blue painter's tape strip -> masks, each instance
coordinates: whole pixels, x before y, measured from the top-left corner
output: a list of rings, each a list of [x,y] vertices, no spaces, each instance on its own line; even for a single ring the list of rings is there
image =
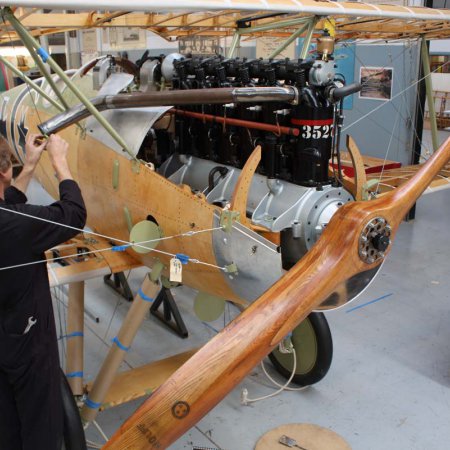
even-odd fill
[[[49,54],[47,52],[44,48],[40,47],[37,51],[38,54],[41,58],[44,63],[46,63],[49,58]]]
[[[115,246],[110,249],[115,252],[120,252],[124,251],[129,247],[131,246],[129,245],[123,245],[119,246]]]
[[[100,408],[101,404],[102,403],[98,403],[91,400],[87,397],[84,402],[86,406],[92,409],[96,409]]]
[[[74,372],[66,374],[66,377],[69,378],[83,378],[83,371],[78,371],[80,372]]]
[[[154,299],[148,296],[143,292],[141,288],[140,288],[138,292],[139,296],[145,301],[149,302],[153,302],[154,300]]]
[[[128,352],[130,349],[130,347],[127,347],[122,344],[118,339],[117,336],[113,338],[112,341],[114,343],[122,350]]]
[[[74,332],[69,334],[68,334],[62,337],[64,338],[81,337],[85,336],[83,332]]]
[[[348,313],[364,307],[382,300],[389,297],[393,295],[393,293],[390,293],[385,295],[370,301],[360,305],[354,307],[346,311],[346,313]]]
[[[204,326],[205,325],[208,328],[215,332],[216,334],[219,333],[219,330],[218,330],[212,326],[210,324],[206,322],[202,322]]]
[[[175,255],[177,259],[179,259],[182,264],[187,264],[189,261],[189,256],[184,254],[178,253]]]

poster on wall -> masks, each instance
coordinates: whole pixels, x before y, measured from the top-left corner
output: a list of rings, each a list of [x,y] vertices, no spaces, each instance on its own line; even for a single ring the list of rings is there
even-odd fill
[[[98,47],[97,36],[97,32],[96,28],[91,30],[82,30],[82,42],[83,50],[81,53],[81,62],[83,65],[99,56]]]
[[[121,28],[115,27],[109,28],[109,39],[110,49],[114,50],[129,49],[142,49],[146,48],[146,31],[138,28],[128,27]]]
[[[179,45],[179,51],[182,55],[203,56],[208,56],[223,53],[219,38],[216,38],[204,36],[190,36],[186,37],[181,37],[178,39]]]
[[[382,100],[387,101],[392,98],[392,90],[393,68],[379,67],[360,67],[360,82],[362,86],[359,96],[360,98],[367,99]]]
[[[267,36],[263,36],[256,40],[256,57],[266,59],[285,42],[286,38],[280,38]],[[282,59],[286,58],[295,59],[295,54],[296,44],[294,40],[292,43],[276,56],[277,59]]]

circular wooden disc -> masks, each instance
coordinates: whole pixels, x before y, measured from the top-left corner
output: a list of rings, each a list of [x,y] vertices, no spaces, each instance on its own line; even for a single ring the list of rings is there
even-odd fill
[[[144,220],[134,225],[130,232],[130,242],[135,243],[133,242],[140,243],[139,245],[133,245],[132,248],[134,250],[138,253],[144,254],[149,252],[155,248],[158,243],[157,239],[161,238],[161,233],[159,227],[153,221]],[[152,240],[154,242],[147,242]]]
[[[208,294],[204,292],[199,292],[195,299],[194,304],[194,310],[198,318],[202,321],[206,322],[210,322],[214,321],[220,317],[223,313],[225,308],[225,300],[221,298]]]
[[[296,450],[302,447],[307,450],[351,450],[350,446],[343,438],[333,431],[313,424],[287,424],[276,428],[268,432],[260,438],[255,447],[255,450],[286,450],[290,448]],[[295,440],[297,445],[289,447],[280,443],[279,440],[284,435]]]

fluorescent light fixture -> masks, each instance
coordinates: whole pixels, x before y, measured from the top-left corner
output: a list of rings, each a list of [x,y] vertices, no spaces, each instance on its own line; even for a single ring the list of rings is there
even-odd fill
[[[25,46],[15,46],[13,47],[0,47],[0,55],[6,57],[26,56],[30,56],[30,54]]]

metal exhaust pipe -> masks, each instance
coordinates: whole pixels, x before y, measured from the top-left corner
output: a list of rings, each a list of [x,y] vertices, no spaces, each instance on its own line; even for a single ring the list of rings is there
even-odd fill
[[[271,102],[283,102],[296,104],[298,100],[298,92],[296,88],[291,86],[283,87],[250,87],[183,90],[125,94],[98,96],[91,100],[92,105],[99,111],[121,108],[134,108],[156,106],[193,105],[202,104],[250,103]],[[42,134],[47,135],[58,132],[67,127],[87,117],[91,114],[84,105],[80,104],[42,123],[38,127]]]

